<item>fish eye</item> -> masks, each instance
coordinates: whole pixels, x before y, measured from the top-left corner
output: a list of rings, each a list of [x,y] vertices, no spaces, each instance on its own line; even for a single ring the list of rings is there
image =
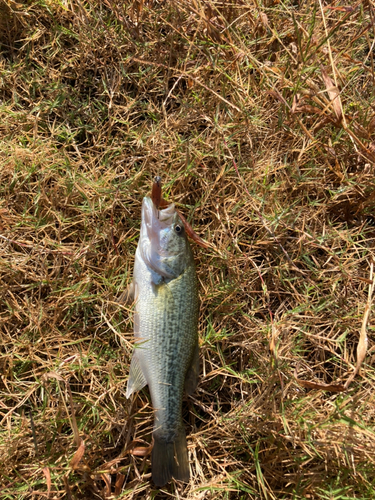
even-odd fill
[[[175,226],[175,231],[177,234],[181,234],[183,230],[182,226],[178,225]]]

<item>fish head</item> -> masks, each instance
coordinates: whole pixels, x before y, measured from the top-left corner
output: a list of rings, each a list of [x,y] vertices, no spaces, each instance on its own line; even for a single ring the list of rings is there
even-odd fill
[[[175,208],[175,204],[171,204],[166,208],[158,210],[150,197],[143,198],[142,211],[141,233],[138,247],[142,258],[148,267],[162,279],[169,280],[176,278],[183,273],[191,257],[191,253],[184,226]]]

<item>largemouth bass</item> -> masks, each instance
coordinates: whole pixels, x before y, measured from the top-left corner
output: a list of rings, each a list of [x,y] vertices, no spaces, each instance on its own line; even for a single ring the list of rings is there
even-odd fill
[[[156,486],[162,487],[173,477],[178,480],[188,481],[190,476],[186,437],[181,414],[183,393],[192,394],[197,386],[199,370],[198,335],[197,325],[198,319],[198,295],[196,274],[192,251],[186,236],[184,226],[173,204],[159,211],[150,197],[144,197],[142,207],[142,217],[140,237],[136,252],[132,286],[135,303],[134,328],[136,344],[131,363],[126,395],[128,397],[148,384],[155,414],[153,437],[154,443],[152,453],[152,478]]]

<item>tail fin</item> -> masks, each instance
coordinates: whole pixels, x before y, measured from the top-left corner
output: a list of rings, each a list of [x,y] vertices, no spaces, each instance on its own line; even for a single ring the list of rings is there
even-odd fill
[[[187,446],[185,430],[181,427],[174,442],[168,442],[154,435],[154,444],[152,454],[152,477],[154,484],[158,487],[162,487],[173,477],[178,480],[188,482],[190,477]]]

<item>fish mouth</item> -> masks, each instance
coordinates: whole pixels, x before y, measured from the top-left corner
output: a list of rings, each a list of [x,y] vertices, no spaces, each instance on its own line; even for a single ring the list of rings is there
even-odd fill
[[[155,241],[160,233],[160,231],[169,227],[173,224],[174,218],[176,211],[174,203],[172,203],[167,207],[163,209],[157,209],[153,202],[151,198],[145,197],[142,204],[142,228],[145,230],[150,241]]]

